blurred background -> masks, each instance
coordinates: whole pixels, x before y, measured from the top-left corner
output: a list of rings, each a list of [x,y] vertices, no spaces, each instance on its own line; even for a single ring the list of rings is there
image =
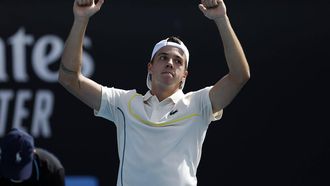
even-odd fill
[[[251,79],[230,106],[226,108],[222,119],[210,125],[203,147],[203,153],[198,172],[198,186],[239,186],[243,185],[292,186],[329,185],[330,163],[329,89],[330,57],[329,53],[330,29],[329,20],[330,2],[323,0],[308,1],[304,0],[270,0],[266,1],[256,0],[243,1],[237,0],[226,0],[226,4],[232,25],[244,49],[251,68]],[[57,83],[57,74],[62,50],[73,21],[73,0],[15,0],[0,0],[0,141],[9,128],[16,127],[24,129],[35,137],[37,146],[45,148],[52,152],[60,159],[66,170],[68,186],[107,186],[116,184],[118,167],[116,132],[115,126],[111,122],[94,116],[92,110],[70,94]],[[179,36],[185,43],[190,51],[189,75],[183,92],[194,91],[213,84],[227,72],[221,39],[214,23],[203,16],[199,9],[197,0],[164,1],[154,0],[130,0],[126,1],[114,0],[106,1],[101,10],[91,18],[84,43],[84,62],[83,73],[104,86],[126,89],[135,89],[143,95],[147,90],[145,83],[147,67],[154,44],[160,40],[172,35]]]

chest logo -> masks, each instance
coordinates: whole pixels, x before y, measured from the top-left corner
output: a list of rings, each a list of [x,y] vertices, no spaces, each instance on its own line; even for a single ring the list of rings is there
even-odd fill
[[[176,110],[172,110],[169,114],[169,115],[173,115],[177,113],[178,112],[177,108]]]

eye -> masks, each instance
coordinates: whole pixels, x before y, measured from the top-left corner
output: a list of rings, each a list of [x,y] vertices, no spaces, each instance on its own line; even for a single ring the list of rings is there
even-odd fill
[[[175,63],[180,65],[184,64],[183,63],[181,59],[175,59]]]
[[[160,60],[167,60],[167,56],[162,55],[162,56],[159,57]]]

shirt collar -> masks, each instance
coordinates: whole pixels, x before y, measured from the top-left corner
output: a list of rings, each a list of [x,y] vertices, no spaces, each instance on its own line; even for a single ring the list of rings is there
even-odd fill
[[[183,91],[180,89],[179,88],[176,92],[169,97],[164,100],[168,100],[168,99],[172,101],[173,103],[177,103],[184,95]],[[148,101],[148,100],[154,96],[155,95],[152,95],[150,90],[144,95],[143,100],[144,102]]]

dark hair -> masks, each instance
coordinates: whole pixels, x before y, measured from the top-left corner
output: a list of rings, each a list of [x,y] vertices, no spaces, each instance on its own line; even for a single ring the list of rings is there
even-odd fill
[[[173,42],[181,45],[183,43],[181,39],[180,41],[180,38],[177,36],[171,36],[166,40],[169,42]]]

